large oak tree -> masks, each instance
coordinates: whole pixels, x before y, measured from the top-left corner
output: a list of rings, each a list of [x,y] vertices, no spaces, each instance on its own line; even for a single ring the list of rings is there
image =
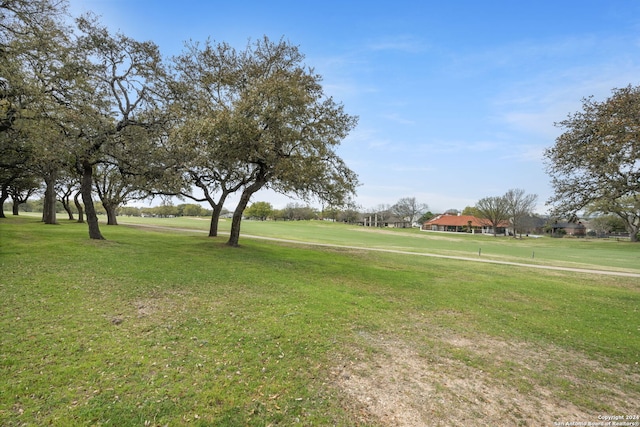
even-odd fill
[[[65,153],[54,140],[61,134],[56,124],[64,114],[66,107],[61,101],[65,90],[73,79],[73,73],[68,66],[69,52],[69,39],[61,17],[67,5],[61,1],[47,0],[5,0],[0,3],[0,159],[0,165],[3,170],[0,176],[1,198],[5,198],[7,189],[13,180],[23,180],[38,175],[46,181],[45,202],[42,219],[46,223],[56,223],[54,186],[58,168]]]
[[[334,150],[356,124],[356,118],[345,113],[342,107],[324,94],[320,76],[303,64],[304,57],[297,47],[283,41],[275,43],[265,37],[238,51],[226,44],[192,44],[186,53],[176,59],[177,81],[177,97],[185,112],[183,125],[176,133],[174,148],[185,160],[181,168],[186,179],[199,188],[214,211],[209,235],[215,235],[218,215],[227,196],[235,192],[241,193],[234,212],[228,245],[237,246],[242,215],[253,194],[265,188],[305,198],[314,197],[330,205],[341,205],[353,194],[358,183],[356,176]]]
[[[154,135],[161,133],[162,121],[160,94],[164,74],[162,60],[158,47],[152,42],[140,42],[120,33],[112,34],[92,17],[86,16],[78,19],[78,27],[82,33],[78,40],[78,46],[91,62],[86,71],[94,89],[94,102],[88,108],[92,115],[85,114],[81,126],[76,126],[75,136],[77,143],[75,154],[77,167],[81,177],[81,192],[91,239],[104,239],[100,231],[92,196],[95,167],[114,160],[129,168],[132,163],[139,164],[145,160],[139,157],[146,151],[153,152]],[[142,149],[136,144],[148,144],[149,150]]]
[[[285,42],[273,43],[265,37],[246,50],[241,62],[246,82],[234,110],[240,119],[242,142],[238,153],[245,175],[251,179],[242,188],[240,198],[233,215],[228,245],[238,246],[242,215],[252,195],[263,188],[270,188],[276,191],[301,197],[315,197],[332,206],[338,206],[346,203],[358,184],[357,177],[337,154],[335,149],[355,126],[357,119],[345,113],[343,107],[324,94],[320,77],[302,63],[304,57],[296,47]]]
[[[549,203],[553,205],[553,211],[557,216],[574,217],[579,211],[596,208],[603,214],[612,213],[620,217],[625,223],[633,242],[637,242],[640,229],[640,88],[630,86],[620,89],[614,89],[611,97],[601,102],[595,100],[591,97],[584,99],[582,109],[556,125],[565,130],[557,139],[554,146],[546,150],[547,170],[552,179],[554,194]]]
[[[168,140],[167,170],[174,170],[180,177],[183,183],[173,193],[201,202],[207,202],[212,208],[209,236],[217,237],[219,218],[229,195],[239,190],[250,178],[240,166],[237,151],[242,142],[240,121],[234,109],[245,84],[239,60],[239,53],[225,42],[215,45],[210,41],[202,44],[194,42],[188,43],[184,52],[173,59],[173,79],[170,84],[172,101],[171,110],[177,118],[175,126]]]

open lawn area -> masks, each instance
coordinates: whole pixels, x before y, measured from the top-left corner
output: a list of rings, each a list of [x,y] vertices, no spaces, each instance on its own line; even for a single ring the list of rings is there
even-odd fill
[[[640,274],[640,246],[613,239],[538,238],[528,237],[517,239],[499,236],[423,231],[416,229],[373,228],[321,221],[245,221],[241,224],[243,234],[256,236],[322,244],[330,244],[371,249],[392,250],[429,254],[531,264],[616,271]],[[165,227],[204,232],[208,231],[209,220],[201,218],[146,218],[124,217],[119,219],[121,224]],[[219,227],[221,233],[229,232],[230,220],[221,220]]]
[[[89,241],[86,226],[62,219],[59,225],[44,225],[34,216],[0,219],[0,426],[80,425],[119,426],[289,426],[463,426],[510,425],[541,426],[572,422],[599,423],[607,416],[640,416],[640,278],[553,270],[364,250],[375,248],[640,274],[640,245],[627,242],[540,238],[517,239],[401,230],[379,230],[322,222],[243,222],[239,249],[225,246],[227,236],[207,238],[208,220],[118,218],[123,222],[166,227],[101,226],[107,241]],[[252,238],[247,235],[347,246],[329,247]]]

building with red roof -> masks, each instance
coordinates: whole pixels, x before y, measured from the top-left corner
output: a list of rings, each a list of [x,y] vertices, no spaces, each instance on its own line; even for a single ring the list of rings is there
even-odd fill
[[[488,234],[494,234],[493,228],[488,220],[469,215],[453,215],[443,214],[435,217],[424,223],[421,229],[427,231],[465,232]],[[508,221],[502,221],[496,231],[496,234],[505,234],[509,225]]]

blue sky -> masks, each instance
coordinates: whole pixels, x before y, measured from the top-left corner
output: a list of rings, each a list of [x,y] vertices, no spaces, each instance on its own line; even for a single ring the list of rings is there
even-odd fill
[[[165,57],[180,53],[185,40],[227,42],[240,49],[264,34],[273,40],[283,38],[296,45],[306,57],[305,62],[323,76],[324,92],[343,104],[348,113],[359,116],[359,123],[337,152],[360,177],[357,202],[364,210],[395,202],[402,197],[414,197],[435,213],[474,205],[481,197],[502,195],[512,187],[539,195],[538,213],[545,213],[552,191],[543,160],[544,149],[552,146],[561,130],[553,125],[581,108],[581,98],[592,95],[604,101],[614,88],[640,84],[640,2],[632,0],[572,1],[392,1],[261,1],[69,0],[73,16],[89,10],[101,16],[105,25],[135,38],[157,42]],[[251,201],[268,201],[280,209],[292,200],[267,192],[257,193]]]

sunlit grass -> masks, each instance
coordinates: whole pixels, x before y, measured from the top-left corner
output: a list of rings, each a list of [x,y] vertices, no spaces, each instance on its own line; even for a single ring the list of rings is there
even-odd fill
[[[0,425],[267,425],[271,424],[356,425],[355,417],[341,392],[332,384],[330,372],[339,359],[351,357],[353,350],[367,348],[359,337],[365,334],[379,334],[414,341],[473,365],[525,392],[539,381],[567,391],[567,401],[593,409],[598,398],[588,386],[575,390],[548,371],[534,372],[528,380],[506,376],[503,362],[474,357],[435,338],[429,331],[444,330],[472,338],[478,335],[563,349],[638,374],[640,358],[640,283],[639,279],[556,272],[339,248],[323,248],[242,238],[240,248],[227,248],[224,236],[213,239],[203,234],[140,230],[123,226],[103,228],[108,241],[98,242],[87,239],[86,225],[63,221],[57,226],[47,226],[31,218],[10,218],[0,222],[0,327],[3,335],[0,351]],[[279,237],[347,242],[343,236],[351,236],[350,246],[388,246],[409,248],[415,240],[445,251],[438,241],[417,232],[371,233],[343,225],[316,223],[246,223],[242,231]],[[638,254],[634,245],[597,244],[598,258],[614,258],[608,249],[630,260]],[[638,383],[619,379],[627,392],[636,398],[640,392]],[[567,250],[564,242],[550,241],[549,247],[559,253]],[[585,384],[603,372],[579,372]],[[181,227],[194,223],[184,219],[167,223]],[[578,254],[582,243],[573,241],[571,250]]]
[[[381,229],[321,221],[246,221],[242,223],[241,234],[288,239],[303,242],[312,242],[382,249],[391,249],[404,251],[497,260],[524,263],[595,269],[599,268],[620,271],[640,273],[640,246],[629,242],[603,239],[540,238],[526,237],[519,239],[460,233],[427,232],[416,229]],[[122,217],[119,222],[126,224],[140,224],[165,226],[207,231],[209,226],[208,220],[200,218],[146,218]],[[229,231],[230,221],[224,219],[218,224],[221,234]]]

